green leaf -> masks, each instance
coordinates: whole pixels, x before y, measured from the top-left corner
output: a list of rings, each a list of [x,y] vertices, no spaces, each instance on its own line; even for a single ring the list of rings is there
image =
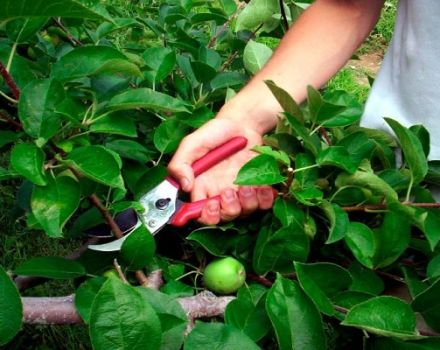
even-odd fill
[[[142,269],[151,263],[153,257],[155,252],[155,242],[153,237],[151,233],[142,225],[131,233],[124,241],[121,248],[121,257],[123,261],[129,269],[134,270]]]
[[[68,155],[66,163],[70,164],[85,176],[95,181],[109,186],[124,189],[124,184],[120,172],[120,165],[118,160],[113,153],[100,146],[93,145],[91,146],[85,146],[76,148]]]
[[[231,249],[233,245],[237,240],[239,238],[237,234],[234,234],[232,230],[229,230],[216,227],[203,227],[190,233],[190,234],[186,239],[190,241],[196,242],[211,254],[218,257],[227,256],[227,252]]]
[[[321,312],[327,315],[331,316],[335,314],[335,311],[331,302],[330,299],[338,293],[348,288],[352,282],[352,279],[348,271],[335,264],[327,263],[323,263],[303,264],[296,262],[294,264],[299,283],[306,294],[310,297]]]
[[[23,134],[24,133],[19,132],[5,131],[1,131],[0,129],[0,148],[1,148],[6,145],[14,142],[20,138]]]
[[[440,277],[440,254],[438,254],[432,258],[429,262],[427,268],[427,274],[430,279],[435,279],[439,277]]]
[[[239,14],[236,21],[236,25],[235,30],[238,31],[247,29],[252,31],[265,22],[270,21],[273,15],[274,14],[279,12],[279,3],[275,0],[252,0]]]
[[[107,106],[111,110],[122,110],[143,108],[168,112],[189,112],[183,101],[163,93],[158,92],[148,88],[138,88],[140,89],[129,90],[113,97]]]
[[[19,293],[17,288],[3,268],[0,265],[0,310],[1,308],[0,317],[0,346],[6,344],[13,339],[20,329],[21,328],[23,313],[23,309]]]
[[[107,115],[100,118],[90,126],[90,132],[96,133],[100,133],[115,134],[130,137],[137,137],[136,125],[132,118],[127,117],[124,113],[113,113],[108,115]]]
[[[93,301],[106,279],[102,277],[96,277],[86,281],[76,290],[75,295],[75,307],[79,314],[86,324],[89,324],[90,318],[90,314],[92,306]]]
[[[348,269],[353,281],[349,289],[352,291],[355,291],[377,295],[381,294],[385,288],[384,283],[380,277],[373,271],[364,267],[355,261],[350,264]]]
[[[161,327],[159,319],[156,313],[152,307],[136,289],[124,283],[116,277],[110,277],[100,289],[93,302],[90,317],[90,338],[94,349],[99,350],[106,350],[110,349],[119,350],[129,350],[160,349],[161,337]]]
[[[355,164],[351,161],[350,156],[346,149],[341,146],[331,146],[319,152],[316,157],[316,162],[321,166],[329,165],[338,167],[346,171],[351,174],[355,172],[357,168],[357,164]]]
[[[374,257],[376,252],[377,246],[374,233],[369,227],[362,223],[358,222],[350,222],[347,230],[345,234],[345,241],[349,248],[352,252],[356,259],[363,265],[371,269],[374,267]]]
[[[157,314],[160,321],[162,333],[162,338],[160,348],[160,350],[180,350],[184,339],[184,335],[188,321],[187,316],[177,300],[167,295],[153,289],[140,287],[136,289],[146,301],[150,304]]]
[[[227,306],[225,312],[225,323],[233,326],[242,331],[254,341],[257,342],[267,334],[271,326],[268,316],[265,309],[266,297],[267,288],[254,284],[239,289],[236,299],[231,301]]]
[[[169,48],[165,47],[153,47],[145,50],[142,56],[145,61],[147,66],[152,70],[153,78],[154,82],[160,82],[171,73],[174,68],[176,64],[176,56],[175,51]]]
[[[63,56],[54,65],[52,69],[51,76],[62,82],[68,81],[83,77],[101,74],[119,74],[139,76],[141,75],[138,67],[129,61],[127,57],[118,50],[108,46],[85,46],[76,48]]]
[[[46,79],[44,80],[36,80],[30,83],[22,90],[18,105],[18,115],[25,131],[28,135],[34,138],[42,138],[46,140],[50,138],[58,132],[61,122],[59,113],[56,112],[57,106],[65,99],[65,93],[61,84],[55,80]]]
[[[209,86],[210,86],[212,90],[222,89],[230,87],[240,86],[247,82],[248,81],[248,77],[244,74],[239,72],[223,72],[219,73],[210,81]]]
[[[356,132],[345,137],[337,143],[337,147],[338,146],[344,147],[350,156],[350,160],[357,166],[365,159],[371,159],[372,154],[376,146],[374,142],[368,138],[366,134],[362,132]]]
[[[415,341],[402,341],[397,339],[389,338],[380,337],[376,338],[371,338],[369,342],[371,350],[436,350],[440,348],[440,339],[432,337],[426,339],[422,339]]]
[[[292,261],[305,261],[309,253],[309,246],[310,244],[308,236],[305,234],[304,229],[298,230],[293,226],[284,227],[272,233],[270,228],[264,227],[260,230],[254,250],[253,261],[253,267],[256,273],[261,275],[271,271],[275,271],[283,273],[293,271]]]
[[[344,173],[339,174],[335,181],[336,186],[339,188],[346,186],[357,186],[363,188],[363,187],[371,190],[374,194],[383,195],[389,203],[395,202],[398,200],[398,196],[395,190],[386,182],[374,173],[358,170],[354,174],[350,174]]]
[[[392,129],[396,135],[405,157],[405,162],[409,166],[413,179],[414,183],[417,184],[424,178],[428,171],[428,165],[426,157],[423,150],[423,147],[420,141],[413,132],[406,128],[396,121],[390,118],[384,118],[385,120]]]
[[[240,170],[234,183],[238,185],[269,185],[279,183],[284,181],[285,177],[280,174],[280,170],[277,161],[272,157],[264,154],[255,157],[245,164]]]
[[[414,299],[411,304],[414,311],[420,312],[424,312],[429,311],[436,308],[440,306],[440,300],[438,300],[438,296],[440,292],[440,279],[437,279],[433,284],[418,294]]]
[[[297,153],[295,156],[295,169],[300,169],[304,168],[304,170],[299,171],[295,172],[294,182],[296,182],[292,185],[297,191],[297,186],[301,189],[305,189],[314,187],[316,182],[318,178],[318,169],[315,167],[310,167],[316,164],[315,159],[308,153]]]
[[[32,212],[38,222],[49,236],[54,237],[62,237],[62,229],[67,221],[73,214],[76,210],[79,204],[80,198],[80,187],[78,182],[67,176],[62,176],[57,178],[48,178],[48,182],[47,186],[34,186],[32,193],[31,204]]]
[[[293,116],[289,113],[285,112],[284,115],[286,116],[287,120],[295,134],[302,139],[304,143],[304,147],[309,150],[312,154],[316,156],[321,149],[321,142],[319,138],[314,132],[311,136],[307,128],[302,125],[297,119],[297,118]]]
[[[428,156],[430,152],[430,135],[427,129],[422,125],[414,125],[409,128],[409,129],[416,137],[421,143],[426,158]]]
[[[196,322],[196,325],[186,338],[183,349],[186,350],[206,350],[207,348],[220,349],[230,349],[253,350],[260,349],[251,339],[242,332],[232,326],[220,323],[210,323]]]
[[[161,123],[155,130],[153,139],[155,147],[162,153],[171,153],[175,151],[183,137],[188,133],[189,129],[186,125],[181,122],[176,118],[170,118]]]
[[[252,74],[256,74],[266,63],[271,57],[273,52],[269,47],[264,44],[256,42],[252,40],[249,40],[244,50],[243,55],[243,62],[246,69]]]
[[[326,349],[326,339],[320,314],[316,307],[313,303],[295,282],[289,280],[278,276],[276,281],[269,291],[266,300],[266,309],[275,331],[276,336],[280,350],[295,349],[293,350],[308,349],[313,349],[315,350]]]
[[[283,89],[275,84],[272,80],[266,80],[265,83],[277,100],[283,109],[284,112],[286,112],[298,120],[302,124],[304,124],[304,116],[299,106],[294,99],[290,96],[288,92]]]
[[[140,177],[136,183],[135,187],[135,191],[134,191],[136,199],[139,199],[143,195],[148,192],[156,186],[160,184],[168,175],[167,171],[165,167],[161,165],[156,166],[147,170],[147,172]]]
[[[405,282],[407,285],[410,296],[414,299],[414,298],[428,288],[430,286],[425,282],[420,280],[420,278],[417,272],[410,268],[405,266],[402,266],[402,270],[404,274],[404,278]]]
[[[377,246],[374,257],[374,267],[377,268],[388,266],[398,259],[403,252],[408,248],[410,239],[410,221],[403,215],[390,211],[384,214],[383,222],[379,229],[374,231],[376,246]]]
[[[402,339],[409,339],[417,337],[416,326],[416,317],[410,306],[402,300],[394,297],[386,296],[380,296],[368,300],[357,305],[350,309],[341,325],[351,326],[362,329],[372,333],[384,336],[390,336]]]
[[[348,214],[337,204],[328,202],[324,200],[320,206],[329,221],[329,234],[327,239],[326,244],[334,243],[344,238],[346,232],[348,228],[349,222]]]
[[[304,211],[298,207],[294,201],[285,199],[278,197],[275,201],[273,208],[274,215],[278,218],[284,227],[288,227],[289,226],[295,229],[300,231],[304,226],[305,221]]]
[[[332,301],[333,301],[334,305],[345,308],[346,309],[350,309],[356,305],[372,298],[374,295],[368,293],[355,291],[344,291],[335,296]],[[334,316],[342,321],[345,317],[345,313],[340,312],[336,312]]]
[[[172,280],[164,284],[160,289],[160,291],[168,295],[170,295],[177,298],[178,297],[184,297],[193,296],[194,294],[194,289],[186,284],[178,280]]]
[[[131,140],[126,140],[122,139],[120,140],[114,140],[109,142],[105,144],[106,148],[115,152],[123,158],[134,160],[140,162],[138,163],[144,164],[151,160],[151,151],[144,146],[138,142]]]
[[[20,18],[7,22],[6,27],[6,33],[11,41],[18,43],[23,43],[36,34],[38,30],[46,24],[49,18],[43,17],[37,17],[35,18]]]
[[[206,63],[199,61],[191,61],[191,66],[197,80],[201,83],[207,83],[211,80],[217,75],[217,71],[212,67]]]
[[[281,151],[274,150],[269,146],[263,146],[257,145],[252,148],[252,150],[259,153],[259,154],[263,154],[268,155],[274,158],[274,159],[287,166],[290,166],[290,159],[286,152],[279,150]]]
[[[26,261],[15,269],[15,273],[19,275],[36,276],[57,279],[68,279],[80,277],[86,274],[85,268],[78,262],[58,257],[37,257]]]
[[[83,18],[87,18],[103,20],[108,20],[108,18],[99,6],[90,2],[88,7],[82,1],[74,0],[65,0],[61,1],[57,0],[48,0],[43,3],[27,0],[22,0],[18,2],[11,0],[4,0],[2,4],[3,10],[0,14],[0,19],[10,19],[20,17],[58,17]]]
[[[37,185],[43,186],[47,184],[46,177],[44,173],[44,164],[45,156],[44,152],[33,144],[16,144],[12,150],[11,155],[11,165],[18,173]]]

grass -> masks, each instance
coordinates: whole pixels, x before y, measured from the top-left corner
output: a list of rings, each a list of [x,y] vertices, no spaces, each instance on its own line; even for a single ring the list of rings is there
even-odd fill
[[[7,270],[11,271],[21,263],[33,257],[40,256],[65,256],[79,245],[77,241],[49,239],[41,230],[33,230],[26,227],[25,218],[20,215],[18,219],[14,219],[15,189],[17,184],[13,181],[0,183],[0,265]],[[86,326],[36,326],[30,325],[24,327],[14,340],[0,349],[10,350],[17,349],[54,350],[58,349],[69,350],[91,349]],[[72,281],[52,281],[33,288],[21,294],[28,296],[53,296],[70,294],[75,290]],[[9,156],[6,152],[0,155],[0,166],[7,167]]]

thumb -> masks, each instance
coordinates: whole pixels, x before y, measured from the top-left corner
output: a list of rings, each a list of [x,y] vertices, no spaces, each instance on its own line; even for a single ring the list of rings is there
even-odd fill
[[[168,172],[180,183],[182,190],[189,192],[193,189],[194,183],[194,173],[191,165],[197,160],[206,155],[209,151],[213,149],[239,134],[234,126],[229,126],[227,122],[214,119],[183,139],[168,166]]]
[[[188,192],[192,191],[194,184],[194,174],[192,168],[189,164],[184,161],[186,160],[178,159],[175,155],[168,165],[168,171],[171,176],[179,183],[183,191]]]

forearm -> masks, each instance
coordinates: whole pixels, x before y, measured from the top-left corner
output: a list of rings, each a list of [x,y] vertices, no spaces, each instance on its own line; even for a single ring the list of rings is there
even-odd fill
[[[264,80],[272,80],[289,92],[296,101],[301,102],[306,98],[306,85],[312,85],[317,88],[321,87],[327,81],[347,62],[355,51],[368,35],[378,19],[384,0],[317,0],[313,5],[309,7],[286,34],[272,57],[262,70],[228,103],[224,107],[218,117],[228,117],[236,118],[243,122],[250,124],[261,133],[268,131],[275,126],[281,108],[264,83]]]

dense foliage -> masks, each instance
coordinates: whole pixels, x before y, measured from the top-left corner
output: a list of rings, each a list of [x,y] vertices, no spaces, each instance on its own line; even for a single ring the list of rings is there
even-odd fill
[[[308,102],[300,106],[283,90],[271,81],[266,84],[285,110],[275,131],[265,137],[265,146],[254,147],[257,156],[242,168],[235,182],[241,185],[272,184],[279,194],[272,211],[214,227],[200,227],[194,222],[181,229],[167,227],[153,238],[142,226],[124,244],[120,253],[105,253],[87,250],[74,260],[57,257],[34,257],[9,272],[0,267],[0,346],[11,342],[23,324],[22,300],[10,276],[18,275],[75,280],[75,307],[88,328],[94,349],[204,349],[211,347],[226,349],[352,349],[356,348],[381,349],[437,349],[440,345],[434,331],[440,332],[440,307],[438,295],[440,271],[440,212],[429,187],[440,184],[439,162],[426,160],[429,153],[429,132],[420,124],[407,129],[392,118],[385,119],[396,136],[358,126],[363,106],[345,91],[320,92],[308,86]],[[28,0],[2,0],[0,15],[0,59],[2,63],[0,148],[10,155],[10,166],[0,169],[0,181],[16,186],[16,211],[26,218],[27,226],[45,231],[49,239],[79,239],[86,231],[128,208],[143,210],[136,200],[166,176],[165,165],[183,137],[213,117],[216,111],[265,63],[286,27],[307,4],[287,1],[281,12],[278,0],[254,0],[238,6],[234,0],[204,1],[179,0],[118,2],[110,1],[51,0],[41,3]],[[204,287],[199,276],[212,259],[232,255],[247,267],[247,282],[228,305],[223,317],[198,321],[186,337],[188,318],[177,300],[200,293]],[[165,280],[159,291],[142,287],[142,276],[161,269]],[[428,327],[416,329],[416,313],[420,314]]]

